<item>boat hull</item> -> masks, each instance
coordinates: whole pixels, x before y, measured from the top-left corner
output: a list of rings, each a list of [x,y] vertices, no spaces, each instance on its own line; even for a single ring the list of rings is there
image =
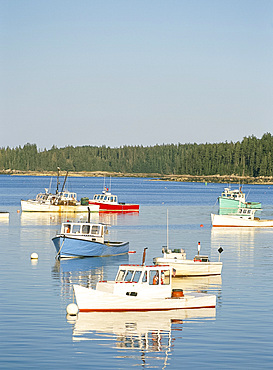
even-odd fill
[[[145,299],[132,296],[121,296],[115,295],[105,292],[83,287],[75,284],[73,287],[78,308],[80,312],[105,312],[112,311],[110,312],[129,311],[165,311],[181,309],[190,309],[213,308],[216,306],[216,296],[203,293],[189,293],[180,298],[149,298]]]
[[[52,240],[56,249],[57,253],[60,258],[66,258],[89,257],[101,257],[119,255],[127,254],[129,251],[129,242],[106,242],[102,243],[96,242],[82,238],[78,238],[60,235],[53,238]]]
[[[99,206],[99,211],[102,212],[139,212],[139,205],[135,204],[129,204],[117,203],[119,204],[113,203],[105,203],[99,202],[89,201],[89,204]]]
[[[176,277],[181,276],[205,276],[220,275],[222,271],[222,262],[203,262],[191,260],[165,259],[167,258],[154,258],[153,260],[154,264],[159,265],[169,265],[176,270],[175,275]]]
[[[247,219],[239,216],[231,215],[223,215],[211,214],[211,218],[212,226],[215,227],[256,227],[258,228],[273,227],[273,220]]]
[[[66,213],[64,212],[77,213],[88,212],[88,207],[90,210],[90,212],[99,212],[99,206],[95,205],[89,205],[85,206],[81,205],[62,205],[42,204],[32,200],[21,200],[21,208],[23,212],[51,212]]]

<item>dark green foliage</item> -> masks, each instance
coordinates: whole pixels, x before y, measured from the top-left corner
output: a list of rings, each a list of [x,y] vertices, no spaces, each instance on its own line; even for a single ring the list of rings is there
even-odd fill
[[[38,150],[35,144],[27,144],[22,147],[10,148],[0,148],[0,169],[7,170],[7,169],[27,171],[55,171],[58,166],[63,170],[76,171],[104,171],[134,173],[146,173],[203,175],[221,175],[268,176],[273,176],[273,136],[269,133],[265,133],[260,140],[254,136],[246,137],[240,142],[205,144],[165,144],[146,147],[140,146],[125,146],[118,148],[87,146],[76,147],[70,146],[59,148],[54,146],[49,150]]]

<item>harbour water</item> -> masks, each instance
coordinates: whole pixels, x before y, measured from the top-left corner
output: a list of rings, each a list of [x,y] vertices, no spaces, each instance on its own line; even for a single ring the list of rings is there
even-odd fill
[[[273,333],[272,329],[273,319],[273,229],[211,229],[210,214],[218,210],[217,199],[226,184],[183,183],[165,182],[139,178],[111,178],[111,192],[119,195],[120,201],[140,204],[140,214],[116,214],[92,215],[93,220],[111,224],[110,232],[112,240],[129,240],[131,250],[135,250],[136,254],[106,258],[90,258],[59,261],[55,259],[56,252],[51,239],[59,229],[62,220],[87,216],[20,213],[20,200],[32,198],[51,183],[48,177],[0,176],[0,211],[10,211],[10,219],[0,219],[0,310],[1,318],[0,369],[58,369],[126,369],[130,368],[159,369],[271,369],[273,361]],[[119,263],[141,263],[143,247],[148,247],[146,262],[152,263],[152,258],[161,255],[162,246],[166,245],[166,231],[167,209],[169,228],[169,248],[185,248],[188,258],[193,258],[200,240],[202,253],[209,255],[211,260],[218,260],[218,247],[224,248],[221,258],[223,265],[222,276],[213,278],[177,279],[175,285],[186,290],[199,290],[217,294],[217,310],[192,310],[185,312],[151,313],[103,313],[81,314],[74,320],[66,317],[66,306],[73,301],[72,283],[77,283],[93,287],[98,280],[114,279]],[[261,201],[263,210],[260,217],[273,219],[273,186],[263,185],[244,185],[243,190],[251,201]],[[103,178],[69,178],[68,189],[78,193],[78,197],[90,196],[102,190],[104,183]],[[30,261],[31,252],[39,253],[38,261]]]

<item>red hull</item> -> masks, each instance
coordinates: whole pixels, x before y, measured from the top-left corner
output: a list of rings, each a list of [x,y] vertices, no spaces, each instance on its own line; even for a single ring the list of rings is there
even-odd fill
[[[117,204],[101,203],[99,202],[89,201],[89,204],[99,205],[100,209],[98,210],[101,212],[112,212],[110,211],[117,212],[139,212],[139,205],[135,204],[120,204],[122,203]]]

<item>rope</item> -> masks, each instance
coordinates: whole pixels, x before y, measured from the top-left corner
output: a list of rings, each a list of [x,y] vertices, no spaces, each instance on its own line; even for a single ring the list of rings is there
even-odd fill
[[[65,240],[65,234],[63,237],[63,241],[61,246],[58,252],[55,257],[55,259],[57,259],[59,254],[60,254],[62,248]]]

